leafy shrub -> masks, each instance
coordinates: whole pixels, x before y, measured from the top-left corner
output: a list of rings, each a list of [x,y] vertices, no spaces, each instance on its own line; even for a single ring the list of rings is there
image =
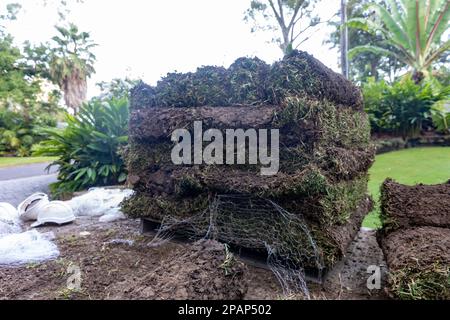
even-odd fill
[[[24,157],[29,156],[33,145],[45,139],[45,134],[43,134],[41,129],[44,127],[55,127],[57,122],[47,117],[36,117],[26,118],[23,114],[5,109],[1,109],[0,112],[0,156],[5,155]]]
[[[51,186],[53,194],[58,197],[64,194],[82,190],[94,186],[110,185],[124,182],[127,177],[123,161],[118,154],[118,149],[127,144],[128,110],[128,98],[118,99],[113,98],[105,100],[95,99],[84,105],[76,116],[66,115],[67,127],[63,130],[46,130],[51,139],[42,142],[33,153],[38,156],[54,156],[59,158],[52,165],[59,166],[58,182]]]
[[[435,105],[432,109],[432,117],[433,123],[436,128],[437,131],[446,134],[450,134],[450,104],[446,104],[445,102]]]
[[[427,82],[420,84],[416,84],[411,78],[405,78],[390,85],[383,81],[375,82],[372,78],[363,87],[363,91],[366,110],[369,116],[373,132],[382,132],[400,135],[404,138],[417,136],[423,128],[426,123],[431,121],[433,106],[439,102],[448,99],[450,92],[450,86],[438,88]]]

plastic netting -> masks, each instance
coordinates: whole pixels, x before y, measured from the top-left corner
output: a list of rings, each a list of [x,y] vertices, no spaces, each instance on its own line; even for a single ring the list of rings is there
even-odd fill
[[[53,233],[48,233],[42,234],[35,230],[31,230],[23,233],[10,234],[0,238],[0,266],[15,266],[33,263],[39,263],[44,261],[53,259],[59,256],[59,251],[56,244],[52,242],[55,237]]]
[[[309,299],[309,293],[306,285],[304,265],[314,266],[320,276],[323,269],[323,263],[320,253],[302,216],[292,214],[270,200],[242,195],[217,195],[213,200],[206,211],[186,219],[180,219],[173,216],[166,216],[159,228],[155,237],[149,245],[154,246],[160,245],[175,236],[183,236],[192,239],[207,238],[226,243],[239,248],[243,248],[267,254],[267,264],[277,278],[286,296],[302,294]]]

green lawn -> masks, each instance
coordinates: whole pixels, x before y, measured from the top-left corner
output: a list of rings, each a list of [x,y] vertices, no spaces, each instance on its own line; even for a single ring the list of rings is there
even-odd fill
[[[0,157],[0,168],[1,168],[24,165],[38,163],[52,162],[56,159],[52,157],[28,157],[24,158],[14,157]]]
[[[444,183],[450,179],[450,147],[433,147],[431,148],[424,148],[410,149],[384,154],[377,156],[374,166],[370,169],[370,174],[369,191],[377,202],[379,198],[380,194],[379,189],[384,180],[389,177],[400,183],[408,185],[414,185],[419,183],[432,184]],[[364,227],[375,228],[381,227],[379,216],[379,204],[377,203],[376,208],[364,221]]]

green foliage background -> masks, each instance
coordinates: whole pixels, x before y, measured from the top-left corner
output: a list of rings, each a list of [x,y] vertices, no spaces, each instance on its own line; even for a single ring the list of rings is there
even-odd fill
[[[377,82],[372,79],[363,85],[363,91],[366,111],[369,115],[371,123],[372,131],[376,133],[387,133],[405,138],[414,137],[420,134],[421,130],[433,125],[432,120],[434,120],[434,126],[445,133],[446,129],[441,119],[447,119],[448,115],[445,111],[443,105],[449,101],[450,93],[450,86],[442,86],[436,83],[426,82],[417,85],[410,77],[400,80],[395,82],[391,85],[383,80]]]
[[[107,100],[94,99],[83,106],[77,116],[67,115],[66,120],[68,126],[63,130],[47,130],[46,132],[49,136],[49,140],[43,141],[36,149],[33,155],[59,157],[52,165],[59,166],[58,182],[51,186],[52,192],[56,197],[95,186],[114,185],[125,181],[127,176],[124,163],[118,152],[120,148],[126,145],[128,140],[127,132],[128,122],[128,98],[112,98]]]

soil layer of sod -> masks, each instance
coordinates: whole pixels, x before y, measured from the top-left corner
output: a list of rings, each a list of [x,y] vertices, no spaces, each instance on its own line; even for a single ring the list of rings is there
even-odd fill
[[[422,226],[428,226],[450,228],[450,180],[448,183],[439,185],[427,185],[405,186],[388,179],[383,183],[381,192],[382,196],[381,200],[382,204],[382,218],[385,229],[394,229]]]
[[[427,227],[418,227],[416,228],[399,230],[388,235],[383,241],[383,250],[385,254],[390,271],[389,283],[391,292],[394,297],[402,299],[449,300],[450,296],[450,229],[445,228]]]

